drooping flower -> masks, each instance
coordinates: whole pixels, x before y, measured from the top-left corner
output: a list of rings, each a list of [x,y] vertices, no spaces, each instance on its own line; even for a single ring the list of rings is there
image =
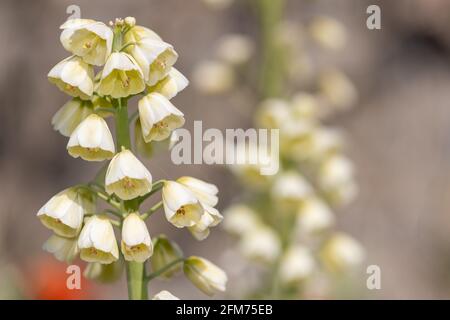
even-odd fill
[[[162,191],[162,196],[164,209],[167,220],[175,226],[179,228],[186,227],[191,227],[200,221],[202,215],[204,210],[199,201],[191,191],[180,183],[173,181],[165,181]]]
[[[59,236],[70,238],[75,237],[79,232],[82,226],[83,218],[85,213],[93,213],[94,207],[92,200],[80,192],[75,188],[68,188],[55,195],[41,208],[37,214],[44,226],[52,230]]]
[[[153,251],[153,245],[147,227],[142,219],[135,213],[131,213],[123,220],[122,230],[122,234],[121,249],[126,261],[144,262],[152,255]]]
[[[182,258],[183,254],[179,246],[174,242],[170,240],[163,235],[159,235],[153,242],[154,251],[152,256],[151,261],[152,270],[156,271],[161,269],[181,258]],[[181,264],[176,264],[170,268],[166,271],[159,276],[165,278],[170,278],[181,270]]]
[[[258,227],[261,223],[256,213],[252,209],[245,205],[237,204],[238,205],[233,205],[225,210],[224,215],[227,218],[224,221],[223,226],[225,230],[233,234],[239,235],[243,235]]]
[[[159,39],[149,36],[141,39],[133,45],[127,48],[127,52],[131,54],[136,60],[143,72],[145,81],[147,85],[152,86],[156,84],[160,80],[166,77],[178,58],[178,55],[173,48],[173,46]]]
[[[169,292],[169,291],[164,290],[153,296],[152,300],[180,300],[180,299]]]
[[[54,84],[62,91],[74,97],[79,97],[85,100],[89,99],[92,96],[94,88],[93,78],[94,74],[93,68],[79,57],[75,56],[71,56],[63,60],[53,67],[48,74],[49,81]]]
[[[226,290],[227,276],[224,271],[206,259],[195,256],[191,256],[185,260],[183,269],[186,276],[196,287],[207,295],[211,296],[218,292],[222,292]]]
[[[148,87],[149,92],[156,92],[161,94],[170,100],[187,87],[189,83],[188,79],[180,72],[176,68],[172,67],[167,76],[154,85],[155,86]]]
[[[201,241],[207,238],[210,232],[209,228],[217,226],[223,219],[223,217],[218,210],[212,207],[206,206],[208,205],[203,205],[204,211],[202,215],[200,220],[194,225],[187,228],[191,233],[197,240]]]
[[[57,260],[66,262],[70,263],[75,259],[79,252],[77,244],[77,239],[73,238],[72,239],[58,236],[59,235],[53,235],[44,243],[43,248],[44,250],[54,255]]]
[[[297,204],[304,200],[312,194],[313,190],[309,183],[298,173],[294,171],[288,171],[283,173],[277,177],[271,191],[273,197],[278,201],[286,203],[288,205],[293,204]]]
[[[202,204],[213,207],[217,205],[218,201],[217,192],[218,194],[218,188],[214,184],[208,183],[199,179],[187,176],[184,176],[177,179],[176,182],[180,183],[189,189],[199,199]]]
[[[142,92],[145,89],[144,76],[135,59],[129,54],[122,52],[113,52],[108,58],[101,74],[101,78],[97,88],[98,93],[105,96],[110,96],[114,98],[120,98],[125,97]]]
[[[102,22],[91,21],[87,21],[84,19],[75,19],[79,22],[74,21],[69,24],[66,23],[61,26],[62,31],[60,38],[61,42],[65,49],[75,55],[82,57],[85,62],[93,65],[100,66],[104,64],[108,56],[111,52],[113,39],[113,33],[111,29]]]
[[[53,117],[51,122],[53,126],[54,130],[59,131],[63,136],[69,137],[78,125],[88,116],[93,112],[89,101],[85,101],[78,98],[74,98],[66,103],[57,111]]]
[[[78,246],[80,249],[80,255],[81,259],[87,262],[98,262],[104,264],[108,264],[118,260],[119,256],[118,248],[112,224],[107,217],[100,217],[95,215],[86,219],[86,223],[81,232],[78,239]]]
[[[95,114],[91,114],[79,124],[72,134],[68,143],[67,147],[69,154],[75,158],[80,157],[85,160],[90,161],[101,161],[112,158],[115,153],[115,148],[113,138],[105,120],[101,117]]]
[[[268,226],[261,225],[256,228],[252,229],[249,233],[244,234],[240,240],[239,247],[240,252],[246,257],[252,260],[263,263],[270,263],[274,261],[279,255],[281,251],[281,242],[279,238],[275,232]]]
[[[184,125],[184,114],[174,106],[172,104],[168,99],[159,93],[153,92],[139,100],[139,116],[142,130],[142,134],[146,142],[155,141],[161,141],[169,137],[172,131]]]
[[[315,266],[315,262],[311,254],[307,248],[300,245],[296,245],[296,246],[289,248],[283,255],[280,262],[279,272],[279,276],[282,283],[289,285],[290,284],[294,284],[303,280],[310,276],[314,270]]]
[[[152,177],[150,173],[140,161],[135,157],[131,151],[125,149],[114,156],[109,165],[107,170],[105,182],[105,189],[108,194],[112,194],[114,193],[120,198],[124,200],[129,200],[146,194],[151,191],[152,185]]]

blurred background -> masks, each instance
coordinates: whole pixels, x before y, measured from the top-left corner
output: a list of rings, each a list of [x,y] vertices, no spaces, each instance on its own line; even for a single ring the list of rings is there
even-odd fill
[[[292,0],[286,2],[285,19],[302,23],[317,14],[328,15],[340,21],[346,27],[347,41],[344,49],[323,57],[324,64],[339,65],[356,87],[360,99],[353,108],[325,121],[344,130],[348,141],[347,155],[354,163],[359,192],[354,201],[338,212],[338,227],[360,241],[366,252],[360,286],[365,287],[365,266],[375,264],[381,267],[381,290],[358,290],[345,297],[401,299],[422,298],[449,298],[450,292],[450,107],[450,2],[445,0],[362,1],[358,0]],[[258,59],[258,24],[252,11],[238,0],[226,8],[214,8],[205,1],[147,0],[44,1],[4,0],[0,2],[0,102],[1,120],[0,135],[0,298],[69,298],[126,299],[126,285],[124,279],[109,286],[87,282],[81,291],[65,291],[65,266],[40,248],[50,234],[34,215],[50,196],[71,185],[89,180],[101,165],[71,158],[65,150],[67,139],[51,129],[50,118],[68,99],[47,81],[46,75],[52,66],[67,56],[59,41],[59,27],[67,18],[66,7],[72,4],[80,5],[81,16],[107,22],[117,17],[134,16],[138,23],[154,30],[175,47],[180,56],[176,67],[190,79],[198,64],[213,57],[214,43],[226,33],[241,33],[255,39],[256,47],[254,59]],[[219,95],[206,95],[192,85],[174,99],[174,104],[186,114],[186,128],[191,128],[194,120],[203,120],[203,128],[247,128],[252,126],[253,115],[259,101],[251,90],[243,86]],[[184,253],[204,256],[228,271],[230,293],[219,297],[230,297],[240,277],[234,274],[233,240],[218,227],[205,242],[197,242],[185,231],[179,231],[167,223],[162,214],[152,218],[148,225],[151,235],[164,233],[183,245]],[[219,209],[223,209],[232,203],[242,188],[225,167],[204,165],[172,165],[168,152],[145,162],[155,179],[191,175],[215,183],[220,189]],[[182,299],[204,298],[184,277],[180,276],[169,282],[155,281],[150,290],[151,295],[166,288]],[[381,7],[381,30],[368,30],[366,9],[372,3]]]

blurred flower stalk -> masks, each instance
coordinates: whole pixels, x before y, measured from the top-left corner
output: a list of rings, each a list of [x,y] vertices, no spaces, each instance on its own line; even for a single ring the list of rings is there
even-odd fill
[[[252,6],[260,24],[259,50],[251,38],[240,34],[227,35],[218,43],[215,58],[201,64],[193,76],[194,84],[205,93],[212,94],[224,93],[236,87],[250,86],[257,81],[249,77],[239,79],[239,71],[244,65],[257,60],[252,58],[256,52],[260,54],[258,98],[260,102],[254,118],[257,127],[280,130],[280,171],[274,176],[261,175],[258,165],[234,165],[229,168],[244,186],[244,191],[239,197],[225,212],[224,228],[236,237],[238,251],[252,263],[261,276],[255,286],[246,282],[247,269],[237,277],[242,278],[241,291],[237,295],[254,298],[281,298],[326,297],[333,290],[330,283],[343,279],[360,265],[364,258],[364,250],[357,240],[335,228],[336,217],[333,211],[350,203],[357,194],[353,163],[344,154],[345,138],[341,130],[323,125],[323,120],[338,112],[349,109],[356,103],[357,93],[354,86],[344,73],[335,68],[323,68],[309,51],[310,47],[332,53],[336,52],[346,44],[346,31],[342,24],[331,17],[316,16],[304,27],[297,23],[283,20],[285,0],[255,0],[246,2]],[[249,157],[250,147],[246,141],[239,149],[243,157]]]
[[[135,155],[150,156],[155,152],[154,144],[169,141],[173,131],[184,125],[184,114],[169,101],[188,85],[188,80],[173,67],[178,57],[172,45],[165,42],[152,30],[138,25],[133,17],[117,19],[109,25],[89,19],[70,19],[62,25],[61,43],[72,55],[54,66],[48,74],[49,81],[72,98],[55,115],[52,120],[53,128],[69,138],[67,150],[72,157],[94,162],[108,162],[90,182],[69,187],[55,195],[36,213],[42,224],[54,232],[44,245],[44,249],[53,254],[59,260],[70,263],[78,256],[88,264],[83,274],[88,278],[104,282],[117,281],[126,265],[129,299],[147,299],[148,282],[156,278],[170,278],[182,270],[188,279],[199,289],[209,295],[225,290],[227,276],[220,268],[203,258],[193,256],[186,258],[178,245],[163,235],[151,238],[145,221],[162,208],[169,223],[178,228],[187,228],[197,240],[206,239],[211,228],[219,224],[223,218],[215,208],[218,201],[218,190],[216,186],[192,177],[182,177],[174,181],[165,180],[153,181],[152,174]],[[135,96],[139,99],[137,110],[129,114],[128,101]],[[170,293],[164,291],[156,295],[155,299],[178,299]],[[115,123],[115,141],[106,121],[111,116]],[[154,202],[149,208],[144,207],[146,200],[153,196]],[[121,232],[121,242],[117,244],[115,228]],[[130,126],[134,126],[134,145],[131,138]]]

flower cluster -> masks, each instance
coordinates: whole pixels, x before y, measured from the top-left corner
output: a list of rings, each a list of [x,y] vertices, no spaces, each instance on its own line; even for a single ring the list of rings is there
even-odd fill
[[[163,235],[151,239],[145,220],[162,207],[168,222],[178,228],[187,228],[197,240],[203,240],[209,235],[210,229],[222,222],[222,217],[215,207],[218,202],[218,190],[216,186],[192,177],[181,177],[175,181],[165,180],[153,181],[151,173],[136,156],[132,149],[146,150],[152,143],[168,140],[177,128],[184,125],[184,114],[169,101],[188,85],[188,80],[173,66],[179,56],[173,47],[150,29],[137,25],[133,17],[111,21],[109,25],[89,19],[74,19],[63,23],[60,39],[64,48],[72,54],[52,68],[48,75],[49,81],[72,97],[52,118],[52,126],[63,135],[68,137],[67,150],[71,157],[100,162],[110,160],[91,182],[70,187],[55,195],[36,214],[44,225],[55,233],[44,245],[44,249],[53,253],[58,260],[71,261],[78,256],[89,264],[84,273],[87,277],[105,281],[116,279],[122,270],[123,259],[128,264],[127,273],[130,297],[134,299],[146,298],[143,288],[154,277],[170,277],[183,267],[185,273],[195,286],[210,296],[218,291],[224,291],[227,278],[224,272],[206,259],[195,257],[184,258],[181,249]],[[158,191],[162,193],[161,200],[144,212],[139,211],[145,200]],[[137,111],[132,115],[128,114],[128,100],[139,95]],[[106,119],[113,116],[116,126],[116,142],[110,132]],[[133,149],[130,139],[129,124],[135,122],[135,144]],[[161,292],[154,299],[169,299],[174,297],[166,292]],[[99,198],[111,207],[102,211],[97,203]],[[116,239],[114,227],[121,229],[120,247]],[[152,273],[147,274],[144,263],[150,259]]]

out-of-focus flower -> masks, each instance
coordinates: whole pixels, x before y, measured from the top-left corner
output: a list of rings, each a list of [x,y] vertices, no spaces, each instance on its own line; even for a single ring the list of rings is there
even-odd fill
[[[354,239],[348,235],[341,233],[337,233],[328,239],[320,251],[320,257],[323,264],[329,271],[336,272],[344,272],[356,267],[362,263],[365,255],[363,247]]]
[[[122,259],[120,259],[108,264],[103,264],[98,262],[94,262],[88,263],[86,267],[83,272],[83,276],[88,279],[92,279],[101,283],[110,283],[118,280],[121,276],[124,270],[124,263]]]
[[[145,142],[156,141],[161,141],[167,139],[170,135],[172,131],[183,126],[185,120],[183,113],[174,106],[172,104],[168,99],[159,93],[153,92],[139,100],[139,116],[141,124],[143,139],[144,137]]]
[[[202,92],[206,94],[220,94],[225,92],[231,89],[235,82],[235,75],[234,71],[231,66],[225,63],[217,61],[204,61],[196,67],[192,76],[194,85]]]
[[[155,39],[155,37],[146,37],[141,39],[133,45],[126,49],[135,59],[142,70],[146,84],[152,87],[160,80],[167,76],[172,67],[175,63],[178,57],[178,55],[173,48],[173,46],[161,40]]]
[[[188,86],[189,82],[187,78],[183,74],[173,67],[172,67],[167,76],[154,85],[148,88],[148,92],[156,92],[161,94],[167,98],[167,99],[171,99],[177,95],[178,93],[182,91]]]
[[[284,123],[288,121],[291,115],[291,111],[289,105],[285,100],[276,98],[271,98],[266,100],[261,103],[258,109],[257,120],[256,120],[258,125],[264,128],[271,128],[278,129],[282,127]]]
[[[314,18],[309,27],[309,31],[311,36],[314,40],[325,48],[335,50],[343,48],[346,42],[346,31],[343,25],[338,21],[330,17],[324,16],[319,16]]]
[[[296,119],[316,119],[320,111],[320,103],[318,98],[314,95],[309,93],[303,92],[298,92],[293,96],[292,101],[292,108],[291,112],[292,116]]]
[[[330,105],[338,110],[346,110],[354,105],[358,97],[357,91],[353,83],[349,79],[346,75],[339,71],[335,70],[331,70],[321,74],[319,77],[319,93]],[[330,113],[334,110],[330,110],[329,113]]]
[[[93,78],[94,74],[93,67],[86,63],[80,57],[72,56],[63,60],[53,67],[48,74],[49,81],[54,84],[62,91],[73,97],[79,97],[85,100],[89,99],[92,96],[94,88]]]
[[[154,251],[152,257],[150,261],[151,262],[152,270],[155,272],[165,267],[171,263],[181,258],[182,258],[183,254],[179,246],[174,242],[170,240],[163,235],[161,235],[153,240]],[[176,264],[170,268],[166,271],[159,276],[165,278],[170,278],[181,270],[181,264]]]
[[[227,276],[224,271],[206,259],[194,256],[191,256],[185,260],[183,268],[185,274],[188,279],[200,290],[206,294],[210,296],[214,295],[217,292],[221,292],[225,291],[226,287],[227,280]]]
[[[154,147],[152,142],[145,142],[145,141],[142,134],[142,128],[141,123],[139,118],[135,120],[134,141],[134,145],[136,150],[138,154],[144,157],[150,158],[153,155],[154,151]]]
[[[76,158],[80,157],[85,160],[90,161],[101,161],[112,158],[114,156],[115,150],[114,142],[110,131],[105,120],[96,114],[91,114],[86,119],[81,122],[73,132],[69,140],[67,147],[68,152],[72,157]]]
[[[73,21],[69,23],[65,23],[60,27],[63,31],[60,37],[61,42],[65,49],[74,54],[83,58],[85,62],[98,66],[103,65],[111,52],[113,39],[113,33],[111,29],[102,22],[90,22],[83,19],[75,19],[79,21]]]
[[[187,176],[184,176],[177,179],[176,182],[180,183],[189,189],[198,199],[203,204],[213,207],[217,205],[218,201],[217,192],[218,194],[218,188],[214,184],[208,183],[199,179]]]
[[[112,104],[106,97],[102,97],[97,95],[94,95],[91,101],[92,101],[92,105],[94,112],[98,115],[103,118],[106,118],[111,116],[114,114],[115,110]]]
[[[297,212],[297,223],[298,231],[302,233],[308,234],[312,234],[320,232],[332,226],[335,220],[335,218],[329,207],[321,199],[314,197],[309,198],[301,204]]]
[[[82,260],[89,262],[98,262],[104,264],[108,264],[118,260],[119,256],[118,248],[112,225],[107,217],[100,217],[95,215],[86,219],[86,223],[81,232],[78,239],[78,246],[80,249],[80,256]]]
[[[219,41],[216,50],[217,56],[225,62],[234,65],[240,65],[249,61],[253,53],[254,49],[254,45],[250,38],[246,36],[239,34],[229,34],[222,37]]]
[[[163,204],[166,217],[168,221],[178,228],[191,227],[199,222],[204,211],[204,210],[194,193],[180,183],[173,181],[165,181],[162,191]]]
[[[133,155],[131,151],[125,149],[114,156],[109,165],[107,170],[105,182],[105,189],[108,194],[112,194],[115,193],[120,199],[127,200],[133,199],[139,196],[142,196],[151,191],[152,187],[152,177],[150,173],[140,161]]]
[[[229,232],[238,235],[243,235],[249,232],[253,229],[260,225],[261,223],[256,213],[252,209],[245,205],[237,204],[238,205],[233,205],[225,210],[224,215],[225,217],[223,225],[224,229]]]
[[[80,231],[85,213],[92,213],[94,209],[94,206],[91,200],[82,193],[78,192],[76,188],[68,188],[55,195],[41,208],[37,214],[43,224],[48,228],[54,231],[57,235],[70,238],[75,237]]]
[[[288,171],[280,174],[276,179],[272,187],[271,194],[275,200],[288,205],[294,204],[295,205],[300,203],[312,194],[313,190],[310,184],[298,172],[292,171]]]
[[[203,1],[206,5],[212,9],[221,10],[219,9],[224,9],[230,6],[234,1],[235,0],[203,0]]]
[[[146,225],[142,219],[135,213],[131,213],[123,220],[122,230],[122,234],[121,249],[124,256],[125,260],[129,261],[144,262],[152,255],[153,251],[153,245]]]
[[[101,73],[101,78],[97,88],[98,93],[104,96],[108,95],[114,98],[120,98],[125,97],[142,92],[145,89],[144,76],[135,59],[129,54],[122,52],[113,52],[108,58],[104,67]]]
[[[169,291],[164,290],[153,296],[152,300],[180,300],[180,299],[169,292]]]
[[[73,239],[57,236],[59,235],[53,235],[44,243],[43,248],[44,250],[54,255],[57,260],[66,262],[70,263],[75,259],[79,252],[77,244],[77,239],[73,238]]]
[[[59,131],[63,136],[69,137],[78,125],[88,116],[94,112],[90,106],[90,102],[82,100],[78,98],[74,98],[66,103],[57,111],[53,117],[51,122],[53,126],[54,130]]]
[[[279,273],[280,280],[285,284],[294,284],[306,279],[311,275],[314,270],[315,266],[315,262],[308,248],[300,245],[296,245],[290,248],[285,252],[281,258],[280,262]]]
[[[240,252],[246,257],[252,260],[259,262],[266,263],[270,263],[274,261],[279,255],[281,251],[281,244],[280,240],[275,232],[270,228],[270,227],[261,225],[255,228],[244,234],[240,240],[239,247]]]

